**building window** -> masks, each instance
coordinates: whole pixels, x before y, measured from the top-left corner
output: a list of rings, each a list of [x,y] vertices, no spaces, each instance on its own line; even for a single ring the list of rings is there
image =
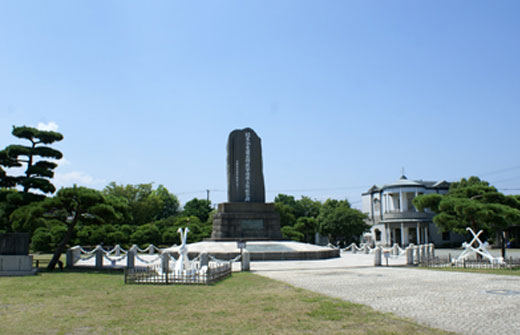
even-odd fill
[[[380,210],[380,203],[379,199],[375,198],[377,199],[374,199],[374,210],[375,212],[379,212]]]
[[[416,244],[417,242],[417,232],[416,228],[408,228],[408,235],[409,243],[413,243]]]
[[[377,241],[381,241],[381,231],[379,229],[375,229],[375,240]]]
[[[413,204],[413,200],[415,197],[415,193],[410,192],[406,192],[405,194],[406,198],[406,208],[408,212],[415,212],[416,210]]]
[[[446,232],[442,232],[442,240],[445,241],[449,241],[450,239],[450,232],[448,231]]]

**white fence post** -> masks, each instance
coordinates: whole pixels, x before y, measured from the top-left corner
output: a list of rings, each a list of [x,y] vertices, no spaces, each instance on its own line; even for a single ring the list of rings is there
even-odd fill
[[[135,258],[137,251],[137,247],[138,246],[134,245],[128,250],[127,255],[127,268],[131,269],[135,267]]]
[[[414,250],[415,248],[413,244],[410,244],[406,249],[406,253],[407,265],[413,265],[414,263],[413,258]]]
[[[95,250],[95,268],[97,269],[101,269],[103,268],[103,264],[104,252],[101,246],[98,245]]]
[[[243,250],[241,260],[241,271],[250,271],[250,252],[247,250]]]
[[[167,253],[163,253],[161,256],[161,260],[162,270],[163,274],[168,274],[169,270],[169,254]]]
[[[382,247],[378,246],[380,247],[376,247],[375,254],[374,262],[374,266],[381,266],[382,262]]]
[[[395,242],[392,248],[392,255],[397,255],[395,256],[399,255],[399,253],[398,244],[396,243]]]
[[[426,261],[426,248],[424,244],[420,246],[421,255],[420,256],[420,262],[423,263]]]
[[[78,260],[80,259],[81,249],[79,246],[75,246],[73,247],[68,249],[66,253],[66,267],[68,268],[72,268],[77,261]]]
[[[202,251],[200,255],[200,267],[202,268],[204,266],[209,266],[209,256],[207,252],[206,251]]]

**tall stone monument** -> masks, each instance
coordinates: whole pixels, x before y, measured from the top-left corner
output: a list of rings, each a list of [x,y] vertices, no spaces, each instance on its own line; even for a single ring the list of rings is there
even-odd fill
[[[265,203],[265,192],[261,146],[261,140],[251,127],[240,130],[235,130],[230,133],[227,145],[227,166],[228,202],[219,204],[218,211],[214,216],[213,225],[212,240],[237,240],[241,239],[258,240],[271,240],[282,239],[279,214],[275,212],[273,203]]]
[[[262,167],[263,166],[261,148],[261,140],[252,129],[247,128],[243,130],[235,130],[231,132],[228,139],[227,148],[228,202],[246,202],[265,203],[265,191]]]

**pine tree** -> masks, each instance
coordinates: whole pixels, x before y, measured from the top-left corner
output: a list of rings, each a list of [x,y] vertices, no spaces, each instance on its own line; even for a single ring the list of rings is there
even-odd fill
[[[61,255],[65,250],[75,232],[75,229],[78,223],[89,224],[105,224],[119,218],[121,214],[116,211],[110,204],[102,193],[96,190],[91,189],[74,185],[73,187],[65,188],[60,189],[54,197],[50,197],[40,202],[35,202],[29,205],[14,211],[12,215],[13,224],[17,229],[26,231],[31,229],[35,226],[50,228],[52,226],[58,224],[66,228],[63,238],[57,245],[52,258],[48,266],[48,270],[53,270],[58,262]]]
[[[475,232],[482,230],[491,235],[498,235],[502,248],[502,256],[505,257],[505,243],[503,232],[520,222],[520,202],[513,196],[504,195],[486,181],[481,180],[477,177],[473,176],[467,179],[463,178],[458,182],[452,183],[447,194],[426,194],[418,196],[413,200],[413,204],[421,211],[427,208],[436,213],[432,220],[441,231],[453,231],[460,234],[466,234],[466,228],[470,227]]]
[[[13,127],[12,133],[15,137],[30,141],[29,145],[20,145],[16,144],[10,145],[0,151],[0,232],[6,232],[12,230],[9,218],[12,212],[17,208],[45,198],[44,194],[55,193],[55,186],[49,181],[54,175],[53,171],[57,165],[46,159],[62,159],[62,153],[47,146],[47,145],[63,139],[63,135],[53,131],[45,131],[30,127]],[[8,174],[10,168],[22,168],[26,167],[25,171],[22,175],[14,176]]]
[[[13,188],[20,186],[24,196],[29,202],[44,197],[34,192],[35,190],[45,194],[50,194],[54,193],[56,189],[50,181],[54,175],[54,170],[57,166],[57,164],[47,159],[62,159],[62,153],[48,146],[48,145],[63,139],[63,135],[57,132],[40,130],[27,126],[17,127],[13,126],[12,134],[18,138],[27,140],[31,143],[28,145],[13,144],[8,146],[0,152],[0,187],[9,188]],[[10,168],[26,167],[24,174],[19,176],[9,176],[6,170],[1,167]]]

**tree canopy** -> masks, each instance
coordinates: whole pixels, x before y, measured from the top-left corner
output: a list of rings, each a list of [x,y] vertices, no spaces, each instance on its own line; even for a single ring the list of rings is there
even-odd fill
[[[298,201],[293,195],[278,194],[274,200],[275,209],[280,215],[282,237],[289,239],[304,242],[312,242],[315,234],[317,231],[317,225],[307,224],[301,224],[307,220],[315,220],[319,213],[321,207],[321,203],[304,196],[303,196]]]
[[[52,237],[58,232],[62,238],[57,244],[52,260],[49,264],[48,269],[54,269],[61,255],[73,236],[76,226],[79,222],[93,224],[103,224],[117,218],[120,214],[116,212],[112,206],[107,202],[103,194],[99,191],[83,187],[72,186],[74,187],[60,189],[54,197],[22,207],[14,211],[12,215],[13,223],[18,229],[17,230],[25,231],[36,228],[40,228],[40,233],[45,234],[49,231]]]
[[[132,185],[119,185],[114,182],[112,182],[104,188],[103,193],[127,204],[129,211],[127,221],[130,225],[139,226],[158,220],[179,214],[179,202],[176,196],[172,194],[161,184],[154,191],[152,183]]]
[[[346,200],[327,199],[324,203],[321,209],[318,217],[320,233],[328,236],[330,241],[342,241],[346,243],[357,241],[358,237],[364,232],[368,230],[369,226],[365,223],[366,215],[356,209],[351,208],[350,203]]]
[[[19,139],[29,140],[30,144],[26,145],[13,144],[9,145],[0,152],[0,165],[4,167],[0,167],[0,186],[10,188],[18,186],[22,187],[24,193],[29,193],[33,190],[39,191],[45,194],[50,194],[54,193],[56,189],[49,179],[53,179],[55,169],[58,165],[48,159],[58,160],[62,158],[62,153],[48,146],[48,145],[63,139],[63,135],[57,132],[40,130],[35,128],[26,126],[18,127],[13,126],[12,134]],[[24,174],[20,176],[9,176],[4,168],[24,167],[22,166],[26,166]]]
[[[53,131],[45,131],[26,126],[18,127],[13,126],[12,135],[20,139],[29,141],[30,145],[23,145],[15,144],[9,145],[0,151],[0,232],[7,232],[12,230],[11,224],[9,218],[12,212],[17,208],[28,204],[34,201],[39,201],[44,199],[46,194],[50,194],[55,192],[55,187],[50,181],[54,175],[54,170],[58,165],[49,159],[57,160],[62,158],[62,153],[48,146],[48,145],[63,139],[63,135]],[[25,168],[25,171],[20,175],[9,175],[9,168]]]
[[[504,195],[486,181],[481,180],[477,177],[471,177],[468,179],[462,178],[459,182],[452,183],[447,194],[443,195],[439,194],[426,194],[416,197],[413,202],[416,207],[420,210],[429,209],[436,213],[433,220],[436,225],[443,231],[453,231],[460,234],[466,234],[466,227],[470,227],[476,232],[482,229],[490,233],[496,233],[502,231],[512,224],[520,222],[520,203],[517,197]]]
[[[330,241],[352,241],[357,239],[368,227],[364,222],[365,216],[358,210],[352,208],[347,200],[340,200],[328,199],[323,204],[319,201],[303,196],[299,200],[290,195],[280,194],[275,197],[275,210],[280,214],[282,237],[308,243],[312,243],[316,232],[328,236]]]
[[[426,194],[416,197],[413,202],[418,210],[429,209],[436,213],[432,221],[443,231],[453,231],[460,234],[466,234],[466,228],[469,227],[476,232],[483,230],[489,234],[496,234],[502,232],[512,225],[520,223],[520,202],[518,196],[507,196],[500,192],[486,181],[481,180],[474,176],[467,179],[463,178],[458,182],[452,183],[447,194]]]
[[[195,198],[185,203],[182,214],[184,216],[196,216],[201,222],[205,222],[209,220],[209,215],[212,211],[211,202],[208,200]]]

